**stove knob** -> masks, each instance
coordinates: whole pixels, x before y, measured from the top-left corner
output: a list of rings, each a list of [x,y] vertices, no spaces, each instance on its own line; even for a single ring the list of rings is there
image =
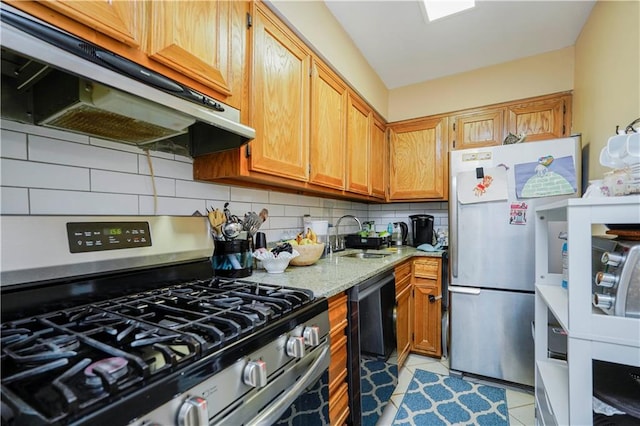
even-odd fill
[[[207,406],[207,402],[204,398],[198,397],[190,397],[185,400],[179,410],[177,421],[178,426],[195,426],[206,425],[209,423],[209,419]]]
[[[605,310],[609,310],[613,307],[615,300],[615,296],[608,295],[595,293],[593,295],[593,304],[597,307]]]
[[[247,385],[257,388],[264,387],[267,383],[267,367],[265,362],[261,360],[257,360],[253,361],[249,361],[245,367],[243,373],[243,382]]]
[[[303,336],[305,344],[312,347],[318,346],[320,342],[319,335],[319,326],[310,326],[304,328],[303,332]]]
[[[624,258],[623,254],[614,252],[612,253],[608,252],[604,252],[601,258],[601,262],[606,265],[609,265],[615,267],[621,264]]]
[[[598,272],[595,277],[595,284],[602,287],[610,288],[614,286],[617,282],[617,276],[608,273],[602,272]]]
[[[286,352],[288,356],[295,358],[302,358],[305,354],[305,341],[304,337],[298,336],[293,336],[288,338],[286,345]]]

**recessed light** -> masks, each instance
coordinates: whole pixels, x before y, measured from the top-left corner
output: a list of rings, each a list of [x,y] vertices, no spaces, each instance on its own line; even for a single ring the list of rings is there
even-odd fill
[[[432,21],[475,7],[475,0],[423,0],[423,2],[427,17],[429,21]]]

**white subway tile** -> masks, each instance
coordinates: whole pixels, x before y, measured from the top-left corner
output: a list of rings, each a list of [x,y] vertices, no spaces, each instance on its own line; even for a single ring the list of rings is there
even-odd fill
[[[384,211],[395,211],[398,204],[396,203],[393,203],[389,204],[383,204],[379,206],[379,210]]]
[[[151,159],[154,175],[157,176],[167,177],[185,180],[193,180],[193,168],[192,164],[180,162],[152,156]],[[146,155],[139,155],[138,157],[140,174],[151,174],[150,171],[148,161]]]
[[[77,143],[88,144],[90,140],[88,136],[61,130],[28,124],[7,120],[2,120],[1,127],[10,130],[27,133],[31,135],[36,135],[44,137],[68,141],[72,141]]]
[[[18,188],[1,186],[0,189],[0,214],[29,214],[29,196],[28,194],[29,190],[25,188]]]
[[[30,189],[30,210],[31,214],[46,214],[93,215],[138,215],[138,196],[134,195],[69,191],[34,189]]]
[[[320,207],[322,204],[321,200],[319,197],[307,196],[300,196],[299,201],[299,205],[301,206],[316,207]]]
[[[2,129],[0,136],[0,156],[6,158],[27,159],[27,137],[25,133]]]
[[[75,190],[89,190],[89,170],[84,168],[72,167],[18,160],[4,159],[0,161],[2,185],[10,186],[41,188]]]
[[[233,202],[238,201],[254,203],[269,203],[269,195],[268,191],[230,186],[230,200]]]
[[[252,203],[231,202],[228,207],[232,214],[238,216],[242,220],[245,214],[245,213],[253,211],[252,210]]]
[[[266,208],[268,211],[269,216],[284,216],[285,214],[285,206],[281,205],[271,204],[253,204],[252,207],[253,211],[259,212],[262,208]]]
[[[128,194],[153,195],[153,186],[151,176],[98,170],[91,170],[91,191],[98,192],[122,193]],[[156,193],[161,196],[176,196],[175,181],[171,179],[155,177]]]
[[[305,215],[306,214],[310,214],[310,208],[296,205],[288,205],[290,206],[285,206],[285,216],[296,216],[301,217]]]
[[[299,195],[296,194],[284,193],[273,191],[269,191],[269,203],[273,204],[294,205],[298,205],[299,203],[298,201]]]
[[[197,182],[190,180],[181,180],[179,179],[175,181],[176,185],[176,196],[187,198],[199,198],[205,200],[229,200],[229,186],[220,185],[204,182]],[[186,166],[191,167],[191,164]]]
[[[193,164],[193,158],[189,157],[190,156],[176,154],[175,156],[175,160],[181,162],[190,163],[188,164]]]
[[[302,229],[303,224],[302,217],[269,217],[268,221],[270,226],[268,227],[271,229],[290,229],[288,228],[297,229]]]
[[[204,200],[181,198],[157,197],[157,211],[154,211],[154,198],[149,196],[140,196],[139,210],[141,215],[168,215],[191,216],[197,211],[206,216],[206,205]]]
[[[128,152],[136,154],[144,154],[144,150],[135,145],[131,144],[113,141],[94,137],[90,137],[89,140],[90,145],[111,149],[116,150]]]
[[[128,172],[137,173],[137,156],[133,154],[99,147],[70,142],[30,135],[28,140],[29,160],[36,161],[101,169],[107,170]]]

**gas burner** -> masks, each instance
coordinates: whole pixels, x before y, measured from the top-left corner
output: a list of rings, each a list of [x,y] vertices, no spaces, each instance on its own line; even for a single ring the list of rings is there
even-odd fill
[[[102,388],[102,381],[101,377],[106,377],[109,382],[116,381],[127,374],[128,368],[128,362],[125,358],[119,357],[110,357],[92,363],[84,369],[85,383],[89,388]]]

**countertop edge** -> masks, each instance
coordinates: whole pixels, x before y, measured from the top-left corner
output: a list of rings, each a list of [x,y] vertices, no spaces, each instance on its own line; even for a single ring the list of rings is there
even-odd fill
[[[369,250],[369,252],[382,252],[390,254],[382,258],[364,259],[353,258],[344,256],[360,250],[347,250],[337,253],[333,253],[310,266],[289,266],[284,273],[276,274],[270,274],[263,270],[255,270],[252,275],[245,280],[263,284],[280,285],[310,290],[318,297],[324,297],[328,298],[346,291],[367,279],[389,270],[409,259],[416,257],[442,257],[445,251],[426,252],[418,250],[413,247],[403,246],[380,250]]]

